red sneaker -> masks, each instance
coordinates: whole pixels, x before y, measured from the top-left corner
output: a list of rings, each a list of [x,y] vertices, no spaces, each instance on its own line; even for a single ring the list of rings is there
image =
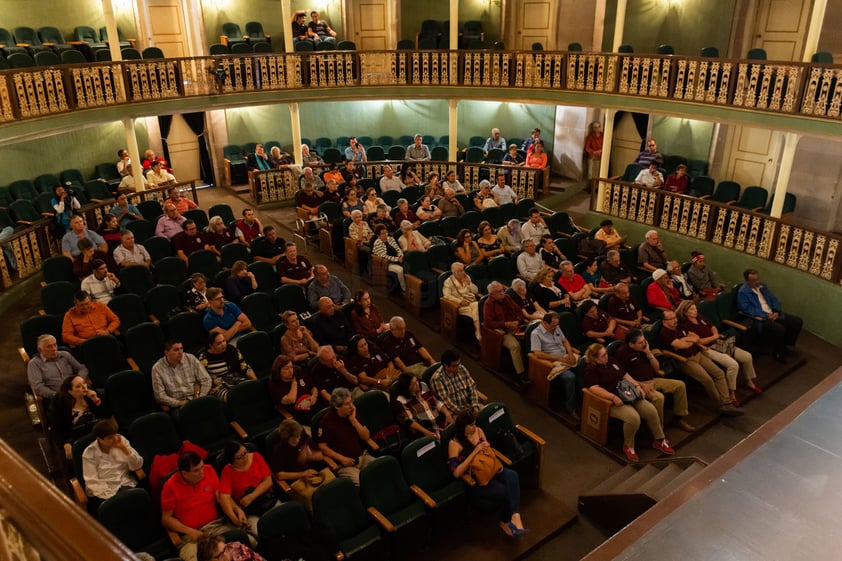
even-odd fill
[[[653,441],[653,448],[660,451],[665,454],[669,455],[673,455],[675,452],[666,439],[661,440],[657,440]]]
[[[638,461],[638,456],[633,448],[624,445],[623,450],[626,456],[629,461]]]

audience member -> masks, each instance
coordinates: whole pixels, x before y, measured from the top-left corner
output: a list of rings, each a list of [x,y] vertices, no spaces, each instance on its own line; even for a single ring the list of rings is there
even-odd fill
[[[66,377],[56,394],[52,408],[52,419],[51,430],[54,441],[63,447],[65,456],[68,460],[72,460],[72,443],[89,433],[98,420],[109,417],[107,410],[95,391],[88,387],[84,379],[79,375]]]
[[[433,358],[417,337],[411,331],[407,330],[405,320],[399,316],[394,316],[389,320],[389,332],[382,340],[381,347],[392,359],[396,367],[403,372],[408,372],[420,378],[428,366],[433,365]]]
[[[124,177],[127,173],[131,173],[128,170],[128,166],[131,165],[131,161],[129,153],[127,149],[119,149],[117,152],[118,157],[118,161],[116,163],[117,170],[120,175]]]
[[[265,561],[263,557],[254,551],[251,547],[238,541],[226,541],[224,537],[220,536],[209,536],[203,534],[196,543],[196,555],[197,561],[215,561],[219,559],[229,560],[242,559],[247,559],[253,561]],[[151,559],[141,559],[141,561],[151,561]]]
[[[360,276],[365,276],[368,270],[368,264],[370,259],[371,243],[374,234],[369,224],[363,221],[363,213],[358,210],[354,210],[351,214],[351,222],[348,226],[348,237],[355,242],[357,254],[356,256]],[[385,207],[385,204],[379,204],[376,208]]]
[[[266,262],[276,266],[277,261],[284,257],[286,241],[278,236],[274,226],[268,225],[262,229],[263,235],[253,239],[251,243],[251,253],[254,261]]]
[[[267,155],[263,144],[257,144],[255,147],[255,152],[252,154],[248,154],[246,158],[247,165],[250,171],[256,170],[259,171],[264,171],[272,169],[274,167],[271,163],[269,158]]]
[[[452,187],[446,186],[444,189],[444,196],[439,201],[438,207],[441,212],[441,217],[460,216],[466,211],[463,206],[456,196],[456,192]]]
[[[117,217],[120,226],[125,228],[127,224],[135,220],[142,220],[143,216],[135,205],[129,203],[127,195],[124,193],[119,193],[116,199],[116,204],[111,207],[110,213]]]
[[[74,276],[81,280],[89,276],[93,271],[93,262],[97,260],[105,262],[107,266],[113,266],[113,261],[106,252],[94,248],[92,242],[86,238],[80,238],[77,243],[77,247],[80,253],[72,259]]]
[[[376,233],[377,226],[384,225],[390,234],[395,232],[399,228],[388,214],[389,208],[384,204],[377,207],[376,215],[368,217],[368,223],[372,231]],[[353,212],[352,217],[353,219]]]
[[[682,300],[693,299],[695,295],[695,292],[684,274],[682,273],[680,264],[675,260],[668,261],[666,270],[669,277]]]
[[[459,314],[468,317],[472,322],[474,326],[475,334],[477,341],[481,340],[481,332],[479,320],[478,309],[479,292],[477,287],[465,271],[465,266],[463,263],[455,262],[451,264],[451,275],[447,278],[443,284],[443,298],[451,301],[455,303],[459,306],[458,310]]]
[[[181,190],[178,186],[173,186],[168,191],[168,197],[167,201],[173,204],[180,214],[184,214],[186,211],[198,208],[198,205],[192,200],[182,196]]]
[[[422,143],[423,138],[421,134],[416,134],[414,137],[414,143],[406,148],[405,159],[411,161],[429,161],[431,158],[431,154],[428,146]]]
[[[371,187],[366,190],[365,199],[363,204],[364,208],[365,215],[375,213],[378,206],[382,204],[385,204],[382,198],[379,197],[375,188]]]
[[[614,229],[613,222],[611,219],[606,219],[600,222],[600,227],[594,235],[595,239],[605,242],[605,249],[609,250],[621,248],[625,245],[626,238],[622,236]]]
[[[288,418],[281,422],[278,428],[278,438],[270,451],[269,462],[276,481],[289,481],[292,497],[312,511],[311,492],[306,491],[311,485],[314,477],[320,479],[322,484],[334,478],[333,474],[329,468],[322,468],[324,456],[314,441],[297,420]]]
[[[294,158],[289,154],[281,150],[281,148],[277,146],[273,146],[270,150],[268,161],[271,168],[280,169],[289,168],[294,162]],[[305,157],[302,162],[307,165],[308,161]]]
[[[395,240],[384,225],[378,225],[375,229],[375,238],[372,247],[372,254],[388,263],[387,268],[388,272],[395,274],[402,292],[406,291],[405,277],[402,265],[403,259],[403,252]]]
[[[295,202],[296,206],[299,211],[299,218],[314,219],[319,217],[319,206],[323,201],[324,193],[315,189],[314,183],[311,181],[301,183],[302,187],[295,193]]]
[[[612,249],[607,252],[606,257],[599,265],[599,270],[607,283],[615,285],[619,282],[632,283],[634,279],[630,269],[621,259],[620,251]]]
[[[398,225],[405,220],[410,222],[414,227],[418,227],[421,223],[420,219],[413,210],[409,206],[407,199],[401,198],[396,203],[396,208],[392,210],[392,219],[396,225]]]
[[[38,396],[46,400],[54,397],[59,390],[63,381],[69,377],[77,376],[89,383],[88,371],[85,365],[81,363],[68,351],[59,350],[56,338],[48,334],[41,334],[37,340],[37,353],[32,356],[27,364],[27,378],[32,391]]]
[[[467,191],[461,183],[457,178],[456,171],[455,169],[451,169],[446,172],[445,179],[446,180],[442,183],[442,187],[446,195],[446,189],[448,188],[452,189],[456,193],[467,193]]]
[[[207,290],[208,307],[204,315],[203,324],[208,333],[222,333],[226,340],[232,344],[244,332],[253,330],[251,321],[234,302],[225,302],[222,289],[216,287],[212,287]]]
[[[501,242],[506,253],[511,254],[521,249],[522,240],[523,240],[520,222],[516,219],[513,218],[508,221],[506,225],[500,227],[497,232],[497,237]]]
[[[341,205],[342,213],[345,218],[349,218],[354,210],[359,210],[360,212],[364,212],[364,202],[358,197],[357,186],[353,181],[345,188],[345,199]]]
[[[227,504],[228,508],[233,511],[235,507],[239,507],[246,517],[249,530],[251,535],[257,535],[258,521],[261,515],[279,503],[273,492],[273,482],[272,473],[262,455],[257,451],[250,452],[243,443],[231,440],[223,450],[222,457],[225,462],[220,478],[219,497],[221,504]]]
[[[245,297],[255,292],[258,286],[254,273],[248,270],[248,264],[242,260],[238,260],[233,263],[230,271],[230,275],[225,281],[224,291],[226,299],[234,303],[239,305]]]
[[[421,180],[415,172],[413,163],[407,162],[401,166],[400,174],[400,178],[404,186],[412,186],[421,185]]]
[[[364,336],[365,338],[373,341],[382,333],[388,331],[389,327],[383,320],[368,291],[363,289],[358,291],[355,296],[354,303],[351,313],[351,320],[355,332]]]
[[[187,219],[179,214],[174,204],[167,201],[163,206],[164,214],[158,219],[156,224],[155,235],[163,237],[172,240],[175,236],[183,231],[182,225]]]
[[[415,435],[422,436],[428,436],[437,440],[440,438],[441,432],[445,427],[453,422],[453,417],[448,407],[430,391],[428,385],[409,373],[402,373],[395,381],[391,388],[392,402],[395,418],[399,425]]]
[[[308,27],[316,36],[320,42],[335,44],[337,34],[329,25],[326,21],[320,20],[318,11],[313,10],[310,14],[311,20]]]
[[[411,223],[407,220],[403,220],[400,224],[402,234],[398,240],[399,245],[404,253],[411,251],[417,251],[426,252],[431,246],[431,241],[425,237],[419,232],[414,229]]]
[[[635,161],[636,164],[643,168],[648,168],[653,163],[660,167],[663,163],[663,155],[658,150],[656,141],[650,138],[646,145],[646,150],[641,151]]]
[[[64,316],[62,327],[62,338],[65,343],[72,348],[79,346],[87,340],[98,335],[112,335],[116,334],[120,325],[120,320],[105,304],[91,301],[90,295],[86,291],[81,290],[74,295],[74,306],[68,310]]]
[[[592,293],[599,295],[614,292],[614,287],[603,279],[601,274],[598,270],[598,264],[596,259],[592,257],[588,257],[583,262],[583,267],[581,275],[591,289]]]
[[[587,179],[593,179],[598,177],[602,156],[604,138],[600,122],[592,122],[591,129],[586,138],[584,148],[587,160],[587,167],[585,171],[585,175]]]
[[[142,188],[137,190],[136,181],[133,172],[133,167],[130,163],[126,169],[127,173],[123,175],[118,187],[118,191],[125,191],[129,190],[134,191],[142,191],[150,188],[149,183],[145,174],[141,175]]]
[[[505,150],[507,145],[505,137],[502,137],[499,129],[495,127],[491,131],[491,136],[487,138],[483,146],[483,150],[485,154],[488,154],[489,150],[496,149]]]
[[[301,324],[297,313],[288,309],[280,315],[286,330],[280,339],[281,352],[286,355],[290,356],[295,362],[300,364],[304,363],[309,359],[316,356],[319,346],[309,329]]]
[[[208,373],[196,357],[189,353],[184,352],[183,344],[179,340],[171,339],[164,344],[164,356],[153,365],[151,373],[151,379],[154,396],[158,404],[167,412],[182,407],[189,401],[209,394],[212,385],[212,381]]]
[[[209,334],[207,347],[199,354],[198,359],[211,378],[211,388],[209,394],[216,397],[222,401],[227,402],[228,392],[236,385],[250,379],[257,380],[256,374],[236,347],[228,345],[223,334],[219,332]]]
[[[423,196],[416,211],[416,215],[424,222],[437,220],[442,217],[442,211],[437,206],[432,203],[432,196],[428,194]],[[441,189],[440,185],[434,188]]]
[[[502,173],[497,173],[497,182],[491,190],[499,204],[500,205],[513,203],[517,203],[518,197],[512,188],[506,184],[506,174]]]
[[[479,191],[475,194],[473,200],[474,208],[478,213],[487,208],[500,206],[495,193],[491,189],[490,181],[484,179],[479,182]]]
[[[262,224],[255,215],[254,210],[250,208],[247,208],[242,211],[243,218],[236,221],[234,225],[234,236],[242,243],[249,246],[253,240],[259,236],[263,228]]]
[[[550,235],[551,233],[548,228],[538,209],[533,207],[529,211],[529,219],[521,226],[521,236],[522,242],[528,239],[533,241],[536,245],[540,244],[541,238],[546,235]]]
[[[315,44],[319,37],[309,28],[305,22],[306,18],[306,12],[303,10],[298,10],[292,15],[291,27],[292,35],[294,43],[305,41]]]
[[[632,299],[628,284],[624,282],[620,282],[615,285],[614,294],[608,299],[607,310],[608,314],[616,320],[618,324],[629,329],[641,329],[643,325],[643,313],[640,304]]]
[[[151,189],[154,188],[173,184],[177,181],[173,174],[166,170],[160,161],[152,161],[150,167],[150,168],[146,173],[146,179]]]
[[[759,271],[752,269],[746,269],[743,274],[745,281],[738,289],[737,302],[740,312],[752,319],[751,330],[758,339],[770,342],[774,357],[779,361],[785,361],[786,346],[795,346],[803,325],[803,321],[800,317],[790,313],[784,313],[781,302],[766,285],[760,282]]]
[[[528,292],[526,282],[520,278],[516,278],[512,280],[510,296],[520,309],[523,318],[521,322],[530,323],[541,320],[547,311],[539,304],[535,300]]]
[[[142,162],[142,166],[145,174],[151,168],[151,164],[156,161],[160,162],[165,170],[171,172],[172,170],[167,161],[163,158],[157,157],[154,151],[150,149],[147,149],[144,154],[144,158]]]
[[[559,320],[557,312],[547,312],[537,327],[533,329],[530,338],[530,354],[538,359],[552,362],[552,367],[546,378],[551,381],[553,387],[560,389],[563,393],[565,410],[576,422],[580,421],[581,417],[578,411],[578,398],[581,388],[577,388],[577,378],[572,369],[576,367],[578,360],[577,351],[572,347],[559,326]]]
[[[214,216],[210,218],[205,234],[209,247],[209,249],[221,257],[221,251],[224,246],[237,241],[229,228],[224,223],[222,217],[218,216]]]
[[[723,290],[725,285],[719,282],[716,273],[709,267],[706,264],[705,256],[701,252],[693,251],[691,254],[691,265],[686,274],[687,279],[692,286],[694,291],[706,298],[716,295]]]
[[[656,269],[652,275],[653,282],[649,284],[646,291],[646,295],[649,306],[656,308],[662,311],[676,309],[681,300],[680,295],[668,274],[664,269]]]
[[[603,310],[599,309],[596,303],[592,300],[588,300],[583,303],[581,307],[581,331],[586,337],[603,342],[612,339],[622,340],[625,336],[626,330],[623,326],[618,327],[616,321],[612,318]]]
[[[320,396],[327,402],[331,402],[331,395],[338,387],[351,391],[360,391],[356,388],[358,381],[357,377],[349,372],[345,366],[345,362],[338,358],[333,348],[329,345],[324,345],[318,348],[317,358],[311,366],[309,373],[309,379],[318,390]]]
[[[56,214],[56,220],[57,234],[63,236],[70,228],[70,223],[74,215],[74,210],[78,210],[82,207],[79,202],[73,194],[60,185],[56,185],[53,189],[53,197],[50,203]]]
[[[522,150],[528,153],[532,151],[535,142],[539,140],[541,135],[541,130],[537,127],[532,129],[529,137],[525,139],[521,147]]]
[[[467,229],[464,228],[458,232],[455,244],[455,255],[458,260],[465,265],[472,265],[482,263],[484,260],[483,254],[478,245],[473,239],[473,234]]]
[[[452,349],[447,349],[441,355],[441,366],[435,371],[430,379],[430,385],[434,395],[440,399],[449,410],[458,412],[468,408],[478,411],[481,405],[476,383],[467,369],[462,363],[459,353]]]
[[[540,241],[540,248],[539,253],[543,261],[544,265],[554,270],[558,270],[562,262],[566,260],[566,257],[558,248],[550,235],[544,235]]]
[[[92,274],[82,280],[81,289],[89,294],[90,298],[93,302],[98,302],[106,304],[113,298],[115,290],[120,286],[120,281],[113,273],[109,271],[105,262],[99,259],[94,259],[91,263]]]
[[[380,185],[380,192],[384,193],[388,191],[400,191],[403,189],[404,185],[400,178],[394,175],[394,171],[391,165],[386,165],[383,169],[383,175],[380,179],[379,183]]]
[[[366,391],[373,389],[388,391],[391,384],[401,373],[394,365],[394,363],[389,356],[378,348],[374,342],[369,342],[362,334],[356,334],[351,338],[346,354],[347,358],[345,363],[348,371],[355,376],[360,390]]]
[[[532,287],[532,295],[540,306],[546,310],[559,312],[566,311],[573,311],[575,306],[570,296],[559,286],[553,281],[556,272],[546,266],[535,276],[535,282]]]
[[[659,188],[663,186],[664,182],[663,176],[659,170],[659,164],[653,162],[646,168],[640,171],[634,181],[635,184],[650,188]]]
[[[331,345],[338,352],[344,352],[347,348],[349,340],[354,335],[350,322],[342,311],[330,297],[324,296],[318,299],[318,314],[314,314],[308,321],[312,329],[314,338],[321,344]]]
[[[657,269],[665,269],[667,262],[667,257],[662,245],[659,240],[658,232],[655,230],[649,230],[645,235],[645,240],[638,247],[638,262],[639,266],[649,272],[653,272]]]
[[[193,273],[189,279],[191,287],[188,291],[185,298],[185,305],[188,310],[196,312],[203,312],[208,308],[207,289],[207,281],[205,277],[202,273]]]
[[[349,146],[346,148],[344,153],[346,161],[361,164],[367,162],[367,158],[366,151],[362,144],[361,145],[355,136],[349,138]]]
[[[124,267],[134,265],[141,265],[148,268],[151,267],[151,258],[144,246],[135,243],[134,233],[129,230],[125,230],[121,236],[121,245],[115,248],[113,252],[113,258],[119,267]]]
[[[120,243],[121,234],[121,230],[117,217],[110,214],[103,215],[103,217],[99,227],[97,228],[97,232],[106,242],[109,252],[113,251]]]
[[[544,262],[542,258],[536,251],[536,242],[531,239],[524,239],[522,246],[523,251],[518,256],[516,262],[519,275],[524,279],[530,282],[535,281],[537,276],[544,268]]]
[[[340,465],[337,476],[350,478],[355,485],[359,485],[359,474],[374,458],[363,447],[363,443],[370,438],[370,431],[357,419],[355,407],[352,400],[350,391],[345,388],[336,388],[330,395],[331,408],[321,421],[318,431],[318,437],[319,447],[323,455],[332,459]]]
[[[306,373],[296,367],[291,356],[283,354],[276,357],[272,365],[269,380],[269,394],[277,411],[283,415],[291,415],[296,421],[308,424],[314,414],[324,408],[324,403],[320,402],[318,390],[312,383]],[[273,470],[277,471],[273,465]]]
[[[108,247],[105,241],[100,235],[93,231],[86,228],[85,222],[83,216],[73,216],[69,222],[70,230],[63,236],[61,241],[62,253],[66,256],[72,258],[82,253],[78,247],[78,240],[88,238],[95,248],[104,253],[108,251]]]
[[[143,459],[137,451],[132,448],[128,439],[119,434],[117,422],[112,417],[94,423],[91,432],[96,439],[82,452],[82,478],[85,484],[85,491],[88,498],[87,508],[89,513],[93,514],[97,513],[99,506],[106,500],[124,491],[137,487],[137,480],[133,473],[141,469],[143,465]]]
[[[321,191],[325,186],[325,184],[321,178],[317,175],[316,175],[311,167],[304,167],[302,171],[302,175],[299,182],[301,189],[308,193],[315,191]]]
[[[544,150],[544,141],[538,139],[533,142],[531,149],[528,152],[524,166],[529,168],[544,169],[547,167],[548,160],[547,155]],[[538,182],[542,180],[539,175]]]
[[[575,272],[574,266],[571,261],[565,261],[560,264],[560,270],[561,274],[557,282],[560,287],[567,292],[571,299],[571,303],[576,305],[580,304],[589,298],[593,298],[593,292],[589,284],[587,284],[582,276]]]
[[[689,181],[689,177],[686,173],[686,164],[679,164],[674,172],[667,177],[664,186],[664,191],[680,194],[686,193]]]
[[[521,310],[511,297],[505,294],[503,285],[497,281],[492,281],[487,288],[489,296],[486,300],[483,310],[483,326],[488,329],[503,331],[503,346],[509,351],[516,374],[522,381],[526,381],[521,345],[515,335],[523,322]]]
[[[508,146],[508,150],[502,159],[502,165],[507,166],[521,166],[525,163],[525,159],[520,153],[516,144],[511,144]],[[506,173],[509,173],[509,170],[506,170]]]
[[[331,274],[326,266],[321,264],[313,266],[314,276],[314,280],[309,285],[307,289],[307,294],[308,300],[312,309],[316,310],[320,308],[320,302],[321,298],[326,297],[331,300],[335,308],[338,310],[351,301],[351,292],[342,280],[338,277]]]
[[[505,253],[502,243],[494,232],[490,221],[481,221],[477,228],[478,235],[476,242],[485,261],[489,261],[497,256]]]
[[[177,257],[183,260],[187,265],[189,262],[189,256],[197,251],[204,250],[210,250],[212,246],[208,237],[203,233],[199,233],[196,223],[193,220],[189,219],[182,222],[182,232],[175,235],[172,239]]]
[[[275,264],[282,284],[291,284],[306,285],[313,277],[313,268],[309,261],[304,257],[297,254],[297,245],[293,242],[286,242],[285,247],[284,258],[278,260]]]

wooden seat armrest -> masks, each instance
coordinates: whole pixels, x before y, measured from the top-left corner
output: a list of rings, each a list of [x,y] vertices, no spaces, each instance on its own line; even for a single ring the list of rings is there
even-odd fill
[[[140,371],[140,369],[138,365],[133,358],[130,357],[126,359],[131,369],[136,371]]]
[[[487,403],[488,401],[488,396],[482,392],[478,390],[477,389],[477,393],[478,397],[482,403]]]
[[[286,408],[286,406],[281,405],[276,407],[276,410],[286,419],[294,418],[293,417],[292,413]]]
[[[514,426],[518,431],[531,440],[537,445],[535,446],[541,447],[546,445],[546,441],[542,438],[523,425],[518,424]]]
[[[88,498],[78,478],[74,477],[70,479],[70,482],[76,503],[83,508],[87,504]]]
[[[98,204],[102,204],[106,201],[102,199],[90,198],[89,200],[94,203]]]
[[[503,453],[496,449],[491,449],[493,450],[495,455],[503,464],[507,466],[511,466],[512,464],[512,460],[505,455]]]
[[[659,370],[656,370],[656,375],[661,376],[661,377],[665,376],[665,371],[661,369],[657,369]]]
[[[671,351],[665,350],[661,350],[661,355],[674,359],[682,363],[686,363],[687,359],[686,358]]]
[[[172,543],[175,547],[179,547],[177,546],[180,545],[181,541],[180,537],[177,532],[172,531],[168,531],[167,533]]]
[[[30,359],[29,355],[23,347],[19,347],[18,349],[18,353],[25,365],[27,365]]]
[[[418,486],[413,484],[414,485],[410,485],[410,489],[427,507],[432,509],[438,506],[436,502],[425,492]]]
[[[33,225],[33,222],[29,221],[21,220],[17,220],[17,223],[20,224],[24,225],[29,226]]]
[[[287,481],[282,479],[275,478],[276,483],[283,493],[288,494],[291,492],[291,487]]]
[[[84,41],[68,41],[67,44],[72,45],[88,45],[88,42]]]
[[[700,343],[695,343],[696,347],[703,351],[704,351],[708,350],[708,346],[705,345]]]
[[[368,507],[367,512],[374,518],[376,522],[382,526],[385,531],[392,533],[396,531],[396,529],[392,523],[381,513],[374,507]]]
[[[723,324],[741,331],[747,331],[748,327],[740,323],[729,320],[722,320]]]
[[[376,452],[380,450],[379,446],[373,439],[369,438],[365,442],[371,451]]]
[[[55,217],[55,213],[47,212],[42,212],[40,213],[43,217],[47,218],[51,218]]]
[[[336,560],[337,561],[344,561],[345,557],[344,553],[341,551],[337,551],[334,556]]]
[[[30,44],[28,43],[16,43],[17,48],[18,47],[29,48],[30,46]]]
[[[434,267],[433,266],[432,271],[440,275],[441,274],[445,271],[439,268]]]
[[[160,320],[153,314],[149,314],[149,317],[152,322],[158,324],[160,324]]]
[[[243,428],[237,421],[231,421],[230,424],[239,437],[244,440],[248,438],[248,434]]]
[[[43,47],[44,46],[53,47],[57,44],[53,42],[42,42]]]
[[[227,35],[220,35],[219,37],[219,41],[221,44],[228,45],[228,39]]]

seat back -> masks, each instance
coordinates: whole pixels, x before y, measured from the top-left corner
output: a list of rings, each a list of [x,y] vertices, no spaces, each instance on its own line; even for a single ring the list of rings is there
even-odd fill
[[[30,358],[37,353],[37,339],[42,335],[47,334],[52,335],[56,338],[57,342],[61,342],[62,338],[61,334],[62,322],[62,317],[49,314],[43,315],[36,315],[29,318],[20,323],[19,329],[23,348]]]
[[[705,47],[701,49],[700,56],[702,57],[715,58],[719,58],[719,52],[717,47]]]
[[[123,290],[135,294],[142,296],[154,286],[152,275],[147,267],[138,264],[124,267],[119,271],[119,277]]]
[[[221,265],[217,259],[216,254],[212,251],[203,249],[191,253],[188,258],[188,270],[190,274],[197,273],[203,273],[207,278],[212,279],[221,269]]]
[[[173,256],[173,250],[172,243],[167,238],[159,236],[153,236],[144,240],[142,245],[148,252],[153,265],[155,265],[163,258]],[[153,277],[155,275],[153,270]]]
[[[185,211],[182,215],[188,220],[192,220],[196,223],[198,230],[202,231],[207,227],[209,222],[208,217],[204,210],[197,208]]]
[[[27,179],[13,181],[9,184],[9,188],[12,195],[15,199],[21,199],[29,201],[34,201],[37,197],[38,193],[32,181]]]
[[[47,43],[53,43],[56,45],[65,45],[67,44],[61,33],[57,28],[48,26],[38,28],[38,36],[40,37],[42,44]]]
[[[163,215],[162,207],[160,202],[156,200],[146,200],[137,203],[136,207],[145,220],[155,223],[159,217]]]
[[[42,42],[33,28],[22,26],[14,28],[13,33],[16,44],[25,43],[32,47],[33,46],[41,46]]]
[[[172,418],[168,414],[161,412],[154,412],[143,415],[132,422],[128,429],[129,438],[132,445],[142,457],[144,461],[144,470],[148,472],[154,457],[158,455],[167,455],[176,453],[182,445],[182,440],[175,428]]]
[[[395,425],[395,420],[392,407],[390,405],[389,398],[386,393],[378,390],[372,390],[364,393],[354,400],[358,420],[370,430],[371,434],[375,434],[382,429],[391,425]]]
[[[154,223],[144,219],[145,220],[134,220],[126,224],[125,228],[133,233],[135,237],[135,242],[142,245],[146,240],[155,236],[155,228]]]
[[[123,60],[141,60],[144,58],[138,50],[130,47],[126,47],[121,49],[121,56]]]
[[[161,326],[164,327],[168,324],[170,314],[181,306],[181,295],[178,287],[168,284],[162,284],[152,288],[145,294],[144,299],[146,310],[149,314],[159,321]]]
[[[55,52],[51,51],[43,51],[39,52],[36,52],[34,56],[34,61],[37,66],[56,66],[61,64],[61,60]]]
[[[102,44],[96,31],[92,27],[86,26],[77,26],[74,30],[74,36],[77,41],[85,42],[91,45],[100,45]]]
[[[407,481],[411,484],[417,485],[424,491],[429,494],[445,487],[454,481],[453,475],[447,467],[447,452],[441,443],[429,437],[423,437],[407,444],[401,454],[401,465]]]
[[[386,155],[385,151],[382,146],[378,145],[374,145],[367,149],[367,156],[369,161],[383,161],[386,159]]]
[[[750,210],[757,209],[761,209],[765,207],[768,197],[768,192],[765,188],[758,186],[747,186],[743,192],[737,205],[742,208]]]
[[[117,315],[120,320],[120,327],[121,331],[125,331],[136,325],[149,321],[149,319],[140,296],[132,293],[115,295],[107,304],[110,309]]]
[[[281,313],[287,310],[291,310],[297,312],[300,316],[309,315],[309,305],[305,296],[303,288],[299,285],[286,284],[278,287],[273,293],[273,299],[276,309]]]
[[[222,218],[224,224],[229,225],[236,220],[232,208],[227,204],[215,204],[209,208],[207,216],[211,217],[218,216]]]
[[[217,397],[205,396],[191,400],[183,406],[179,412],[178,425],[179,434],[184,438],[201,446],[212,453],[218,452],[233,436],[226,417],[224,404]]]
[[[74,274],[73,269],[73,261],[69,257],[62,255],[57,255],[46,259],[42,263],[42,271],[43,281],[48,284],[59,281],[64,281],[72,283],[78,283],[78,280]]]
[[[253,430],[257,425],[264,424],[269,421],[276,420],[279,424],[282,419],[275,409],[263,381],[249,380],[233,386],[228,393],[227,406],[231,419],[238,422],[247,433],[253,438]]]
[[[704,176],[698,176],[693,179],[688,190],[688,195],[699,197],[712,195],[714,190],[715,182],[712,177]]]
[[[116,338],[110,335],[97,335],[83,342],[79,347],[78,355],[81,362],[86,365],[94,388],[104,388],[107,379],[113,374],[128,367],[119,342]]]
[[[134,421],[142,416],[157,410],[157,406],[155,402],[150,379],[141,372],[133,370],[124,370],[111,375],[105,383],[105,393],[108,398],[109,405],[119,425],[124,431],[128,429]]]
[[[209,54],[213,56],[214,55],[226,55],[231,53],[230,49],[227,44],[216,43],[209,46]]]
[[[254,50],[251,44],[242,42],[237,43],[233,43],[230,47],[231,54],[239,54],[252,53]]]
[[[375,530],[375,536],[379,536],[363,506],[357,489],[349,478],[339,477],[320,486],[312,496],[314,522],[323,528],[325,537],[328,542],[338,545],[372,528]],[[343,552],[347,556],[352,552]]]
[[[400,465],[396,458],[388,455],[377,458],[368,464],[360,473],[360,495],[365,506],[375,508],[382,514],[387,517],[405,508],[418,500],[411,492],[402,475]]]
[[[155,46],[150,46],[143,49],[142,54],[142,59],[161,59],[165,58],[163,51],[159,48]]]
[[[42,307],[46,313],[54,316],[61,317],[74,305],[74,295],[78,290],[78,284],[65,281],[54,281],[41,288],[41,299]]]
[[[234,41],[240,40],[244,40],[242,31],[240,27],[237,23],[233,22],[226,22],[222,24],[222,34],[228,37],[229,45]]]
[[[99,509],[98,518],[105,528],[130,549],[136,551],[152,551],[157,553],[159,549],[172,555],[172,547],[164,530],[160,523],[160,518],[150,496],[145,489],[136,488],[120,492],[104,502]]]
[[[240,306],[242,310],[250,320],[255,328],[261,331],[271,331],[281,321],[273,305],[272,296],[265,292],[255,292],[246,296],[240,301]]]
[[[207,335],[203,325],[203,321],[204,313],[188,312],[181,312],[171,317],[167,327],[167,331],[170,337],[178,337],[182,342],[185,351],[195,355],[206,345],[207,339]]]
[[[739,183],[732,181],[721,181],[717,186],[711,200],[722,203],[727,203],[739,200],[741,187]]]
[[[262,42],[266,42],[267,38],[264,32],[264,30],[261,22],[255,21],[250,21],[245,24],[245,34],[249,36],[249,40],[251,43]]]
[[[275,357],[274,352],[274,346],[268,333],[261,331],[256,331],[246,334],[240,337],[237,342],[238,349],[259,378],[267,378],[271,372],[271,367]]]

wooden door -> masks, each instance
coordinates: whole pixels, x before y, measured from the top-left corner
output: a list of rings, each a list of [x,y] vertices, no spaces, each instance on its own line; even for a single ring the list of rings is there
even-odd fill
[[[148,19],[145,23],[147,31],[144,36],[149,37],[149,43],[161,49],[167,58],[191,56],[188,41],[189,34],[185,24],[183,5],[181,0],[146,0]]]
[[[781,134],[771,130],[736,126],[730,128],[724,152],[727,156],[725,160],[724,175],[721,179],[729,179],[740,183],[742,187],[753,185],[760,185],[771,191],[774,184],[781,147]]]
[[[532,44],[537,42],[541,43],[545,50],[553,50],[557,48],[556,41],[556,27],[557,17],[556,12],[560,3],[554,0],[521,0],[507,3],[510,7],[509,21],[513,22],[507,34],[506,43],[507,49],[520,50],[531,50]]]
[[[352,0],[347,10],[346,25],[347,38],[355,43],[358,50],[387,50],[395,48],[394,31],[396,18],[395,9],[393,0]]]
[[[757,10],[753,47],[765,49],[769,60],[801,61],[803,52],[803,43],[808,24],[811,0],[759,0]]]
[[[175,114],[173,119],[167,140],[170,162],[176,178],[180,181],[187,181],[200,178],[200,160],[197,136],[189,127],[181,115]]]
[[[642,140],[634,123],[631,113],[625,113],[616,123],[614,127],[613,138],[611,149],[609,176],[622,176],[625,172],[626,166],[635,161],[640,152]]]

